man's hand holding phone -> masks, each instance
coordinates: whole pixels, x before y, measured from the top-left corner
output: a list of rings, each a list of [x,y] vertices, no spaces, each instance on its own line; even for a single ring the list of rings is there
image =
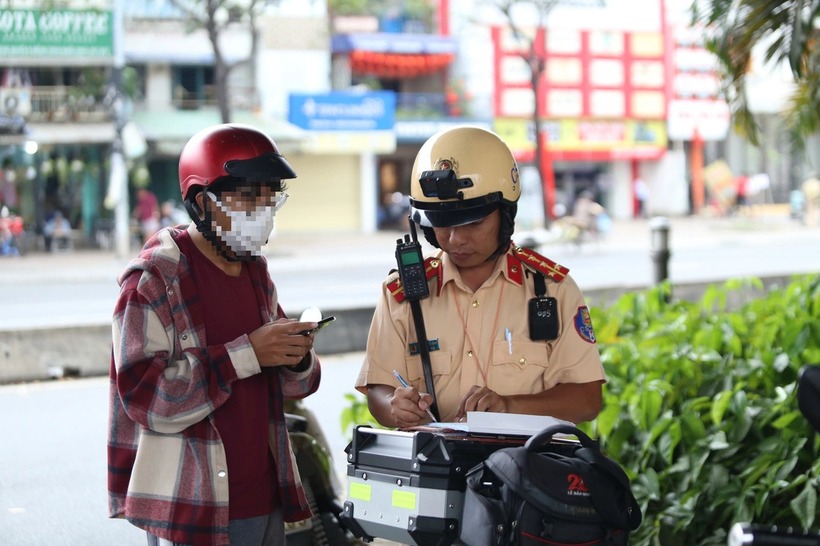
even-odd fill
[[[313,330],[319,321],[297,321],[292,319],[282,318],[263,325],[248,336],[261,366],[278,366],[285,365],[292,366],[297,365],[311,349],[313,345],[313,334],[303,334]]]
[[[314,333],[325,326],[331,322],[335,320],[335,316],[331,316],[317,321],[317,325],[315,328],[304,330],[300,333],[303,335],[309,335]]]

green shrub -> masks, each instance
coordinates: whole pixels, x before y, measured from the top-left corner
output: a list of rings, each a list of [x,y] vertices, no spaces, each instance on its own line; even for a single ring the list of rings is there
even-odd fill
[[[348,441],[352,440],[353,434],[353,428],[357,425],[368,425],[377,428],[383,428],[370,413],[367,404],[366,398],[358,393],[348,393],[343,396],[349,403],[348,407],[343,410],[340,419],[340,423],[342,431],[347,434]]]
[[[609,308],[592,310],[601,355],[607,374],[603,410],[596,421],[584,428],[600,438],[605,451],[627,470],[644,513],[644,521],[629,543],[635,545],[726,545],[728,531],[736,521],[810,528],[816,521],[820,442],[796,406],[796,381],[803,365],[820,363],[820,276],[795,277],[788,285],[727,310],[726,301],[749,287],[762,289],[759,280],[735,280],[708,289],[700,302],[669,301],[669,285],[624,296]]]
[[[809,528],[816,523],[820,441],[798,410],[795,395],[799,370],[806,364],[820,364],[820,275],[795,277],[786,287],[766,291],[758,279],[733,280],[709,287],[699,302],[674,301],[669,284],[624,296],[606,308],[592,308],[591,313],[608,382],[604,390],[604,407],[596,421],[580,427],[600,440],[605,451],[626,469],[644,514],[643,524],[631,537],[630,545],[693,546],[726,545],[728,531],[736,521]],[[363,398],[347,394],[350,404],[342,419],[345,431],[355,424],[374,423]],[[753,299],[745,295],[753,290],[764,295]]]

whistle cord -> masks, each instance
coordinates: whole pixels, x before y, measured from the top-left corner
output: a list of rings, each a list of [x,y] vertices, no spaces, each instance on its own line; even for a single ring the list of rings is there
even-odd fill
[[[458,313],[466,339],[475,354],[477,365],[476,367],[480,373],[484,382],[484,386],[490,389],[488,376],[490,364],[492,357],[492,343],[489,349],[489,355],[485,363],[482,365],[479,352],[480,346],[475,344],[471,338],[465,318],[460,306],[456,298],[455,290],[450,290],[452,297],[453,303]],[[498,301],[496,305],[496,312],[492,329],[493,337],[497,331],[502,304],[504,291],[506,286],[506,281],[501,286]]]

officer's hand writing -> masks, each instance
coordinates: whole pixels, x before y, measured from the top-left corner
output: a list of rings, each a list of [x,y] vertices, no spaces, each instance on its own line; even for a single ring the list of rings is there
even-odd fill
[[[301,332],[317,327],[317,322],[302,322],[291,319],[280,319],[263,325],[249,335],[250,340],[261,367],[285,366],[294,366],[300,363],[305,356],[313,348],[314,334],[303,335]]]
[[[507,399],[495,392],[485,387],[474,385],[470,389],[460,403],[456,413],[456,421],[462,421],[466,419],[466,413],[469,411],[492,412],[507,412]]]
[[[415,426],[429,422],[430,418],[426,411],[432,401],[432,396],[426,393],[420,394],[414,387],[401,387],[396,388],[390,401],[390,411],[397,428],[401,428]]]

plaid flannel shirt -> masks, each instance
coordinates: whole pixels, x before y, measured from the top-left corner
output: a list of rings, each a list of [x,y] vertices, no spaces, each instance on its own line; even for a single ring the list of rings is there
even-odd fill
[[[230,397],[232,382],[261,372],[268,376],[269,406],[269,442],[275,462],[284,521],[297,521],[310,517],[310,509],[304,493],[286,427],[283,406],[285,398],[302,398],[316,391],[320,378],[320,365],[312,350],[308,368],[299,372],[283,367],[261,369],[247,335],[223,345],[208,346],[200,298],[208,296],[197,292],[186,261],[173,239],[182,232],[176,227],[160,231],[127,267],[119,279],[121,290],[113,318],[113,346],[110,373],[108,460],[109,517],[121,517],[159,537],[187,544],[216,546],[228,544],[228,477],[224,447],[214,423],[213,412]],[[274,320],[284,315],[263,257],[250,264],[252,282],[264,317]]]

